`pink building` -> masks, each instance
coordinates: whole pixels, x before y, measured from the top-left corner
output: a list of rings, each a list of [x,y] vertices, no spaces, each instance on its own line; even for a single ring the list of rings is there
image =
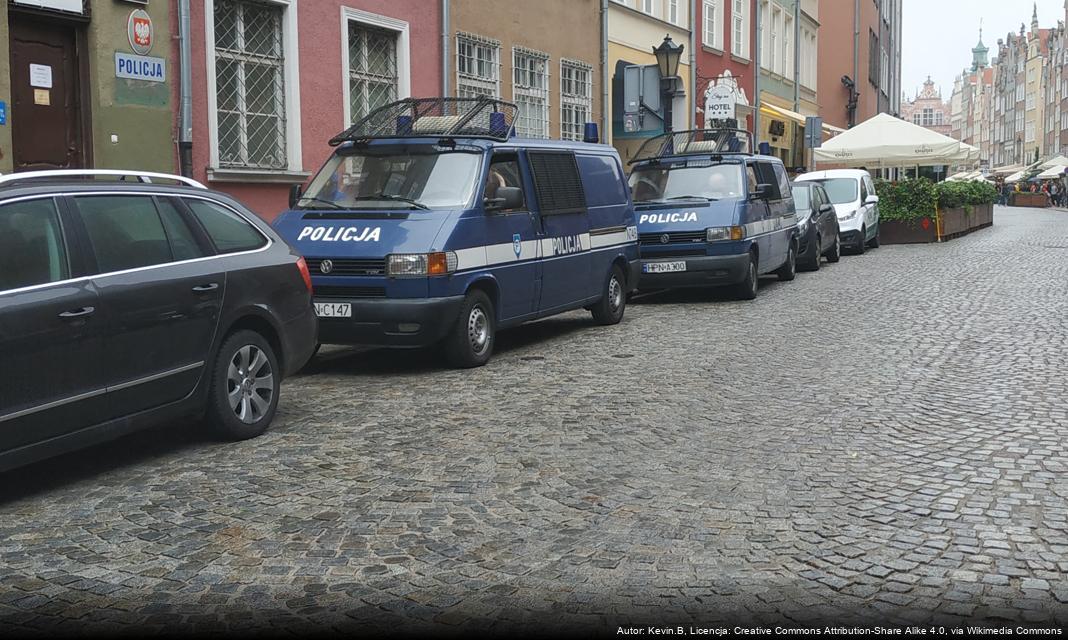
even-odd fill
[[[287,207],[290,185],[302,183],[321,166],[331,151],[327,141],[369,110],[402,97],[441,94],[441,18],[438,3],[424,0],[205,0],[191,3],[192,134],[192,176],[213,188],[232,194],[269,221]]]
[[[930,129],[947,136],[951,136],[951,112],[950,105],[943,100],[933,81],[928,77],[922,88],[913,100],[902,103],[901,108],[901,117],[916,124]]]

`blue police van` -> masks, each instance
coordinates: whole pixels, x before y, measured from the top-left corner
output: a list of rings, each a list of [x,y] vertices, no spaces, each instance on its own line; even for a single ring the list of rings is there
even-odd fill
[[[798,246],[795,211],[790,182],[782,162],[776,157],[751,153],[751,137],[747,131],[735,129],[704,129],[669,133],[646,140],[631,162],[630,184],[635,205],[640,241],[641,270],[638,286],[640,290],[680,287],[728,286],[739,299],[753,299],[757,296],[759,276],[773,272],[786,281],[794,279]]]
[[[304,190],[294,189],[289,208],[273,225],[306,258],[311,274],[321,343],[421,347],[440,343],[448,360],[457,367],[482,366],[492,354],[497,330],[574,309],[587,308],[600,325],[620,322],[628,295],[636,285],[639,259],[633,206],[621,161],[613,147],[596,143],[596,125],[587,125],[586,143],[514,138],[515,105],[486,98],[421,98],[402,100],[377,109],[329,142],[337,149]]]

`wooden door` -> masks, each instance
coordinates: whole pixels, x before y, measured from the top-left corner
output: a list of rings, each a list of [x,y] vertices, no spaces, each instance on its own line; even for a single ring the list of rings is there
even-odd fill
[[[85,165],[80,92],[79,64],[77,59],[75,27],[59,21],[47,23],[12,15],[10,25],[11,91],[12,95],[11,120],[15,171],[56,168],[81,168]]]

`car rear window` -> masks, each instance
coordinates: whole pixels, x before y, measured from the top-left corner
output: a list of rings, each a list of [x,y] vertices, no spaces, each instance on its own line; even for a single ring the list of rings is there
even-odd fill
[[[854,178],[827,178],[819,181],[824,187],[829,196],[832,203],[837,204],[851,203],[857,200],[857,193],[858,181]]]
[[[21,201],[0,206],[0,291],[15,289],[63,280],[69,277],[67,258],[57,211],[53,199]]]
[[[225,254],[258,249],[266,244],[266,238],[248,222],[228,209],[210,201],[189,198],[184,201],[208,234],[219,253]]]

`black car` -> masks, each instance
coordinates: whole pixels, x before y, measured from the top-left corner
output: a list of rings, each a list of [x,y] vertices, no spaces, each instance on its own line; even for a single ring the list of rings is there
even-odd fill
[[[817,182],[791,182],[797,215],[799,244],[797,262],[798,270],[817,271],[821,264],[821,257],[825,256],[830,263],[838,262],[841,256],[841,249],[838,218],[828,195],[823,186]]]
[[[185,178],[139,172],[69,170],[11,174],[0,178],[0,470],[110,439],[162,421],[189,416],[204,417],[219,435],[232,439],[252,438],[266,430],[276,411],[281,379],[304,365],[316,346],[317,322],[311,302],[311,281],[305,262],[259,218],[232,199]],[[99,176],[134,176],[138,181],[99,180]],[[179,186],[151,182],[163,178],[178,182]]]

